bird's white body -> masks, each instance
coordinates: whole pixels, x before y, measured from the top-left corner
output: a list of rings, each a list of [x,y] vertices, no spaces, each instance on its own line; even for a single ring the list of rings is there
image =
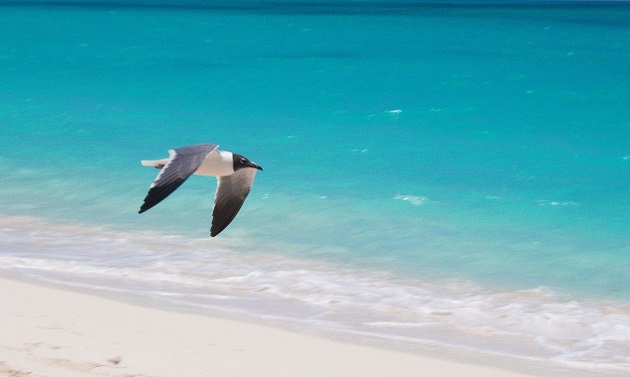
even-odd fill
[[[198,169],[193,172],[194,175],[207,176],[213,176],[218,177],[230,175],[234,173],[233,162],[233,152],[214,150],[206,158]],[[163,168],[168,163],[170,158],[164,158],[166,159],[154,160],[142,160],[141,162],[143,166],[152,166],[158,168]]]
[[[233,152],[214,150],[216,151],[211,152],[198,169],[192,174],[204,176],[213,176],[218,177],[230,175],[234,173],[233,160]]]

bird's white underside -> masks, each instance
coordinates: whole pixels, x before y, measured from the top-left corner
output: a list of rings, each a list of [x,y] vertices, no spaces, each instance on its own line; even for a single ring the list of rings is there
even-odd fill
[[[220,177],[230,175],[234,173],[233,164],[233,153],[226,151],[218,151],[216,149],[210,152],[202,164],[193,174],[195,175]],[[153,188],[160,179],[163,173],[167,170],[169,165],[177,155],[176,150],[169,150],[169,158],[157,160],[142,160],[141,165],[162,168],[153,182],[150,187]]]

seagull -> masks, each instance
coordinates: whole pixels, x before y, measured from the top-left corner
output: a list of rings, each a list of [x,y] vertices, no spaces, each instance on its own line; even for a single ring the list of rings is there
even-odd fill
[[[192,174],[204,176],[216,176],[218,183],[214,203],[210,233],[212,237],[216,236],[230,224],[237,214],[251,189],[257,170],[264,170],[244,156],[231,152],[218,150],[218,144],[200,144],[172,150],[169,150],[169,157],[161,160],[142,160],[141,165],[150,166],[161,169],[151,186],[138,213],[142,213],[156,205],[177,189]]]

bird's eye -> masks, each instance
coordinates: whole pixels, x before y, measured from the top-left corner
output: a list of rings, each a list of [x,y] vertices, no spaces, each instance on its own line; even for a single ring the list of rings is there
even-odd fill
[[[246,159],[245,158],[241,158],[240,161],[241,163],[245,164],[246,163]]]

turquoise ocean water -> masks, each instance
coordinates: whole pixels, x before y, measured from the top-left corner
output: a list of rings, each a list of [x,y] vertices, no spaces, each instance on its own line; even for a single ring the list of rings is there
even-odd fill
[[[171,2],[35,2],[0,2],[0,269],[6,273],[108,292],[129,294],[173,305],[231,313],[417,345],[462,349],[596,371],[630,373],[630,7],[626,2],[522,2],[511,4],[392,2]],[[194,176],[162,204],[141,215],[136,214],[156,171],[141,166],[139,160],[165,158],[169,149],[208,141],[247,157],[264,167],[238,217],[218,238],[208,238],[215,179]]]

